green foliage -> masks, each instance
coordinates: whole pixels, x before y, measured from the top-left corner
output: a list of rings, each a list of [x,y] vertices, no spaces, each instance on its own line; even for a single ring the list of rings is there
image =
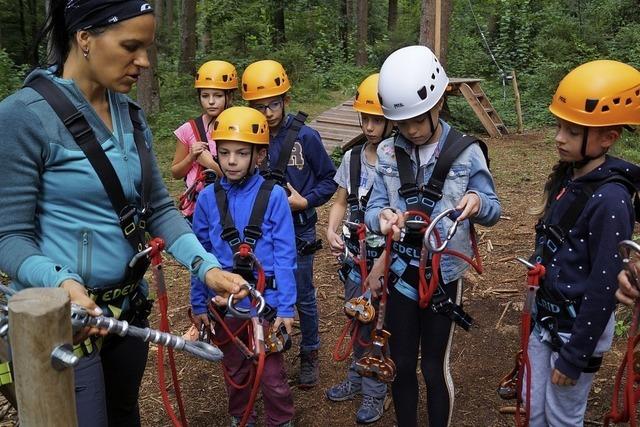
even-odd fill
[[[0,100],[9,95],[21,86],[24,75],[26,71],[26,66],[21,66],[23,67],[16,66],[4,49],[0,49]]]
[[[330,154],[330,157],[336,167],[336,168],[340,166],[344,154],[341,148],[342,147],[336,146],[332,151]]]
[[[620,305],[616,311],[615,332],[615,336],[620,337],[625,337],[630,327],[632,318],[632,312],[629,307]]]

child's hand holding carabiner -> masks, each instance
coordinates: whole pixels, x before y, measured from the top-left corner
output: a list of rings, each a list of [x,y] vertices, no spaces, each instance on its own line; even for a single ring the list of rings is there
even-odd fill
[[[401,230],[404,226],[404,216],[395,212],[395,211],[390,208],[386,208],[381,210],[379,214],[379,218],[381,234],[385,235],[389,233],[389,232],[393,232],[393,239],[397,241],[400,240]]]
[[[466,219],[476,216],[480,209],[481,202],[479,196],[472,192],[468,192],[460,201],[456,207],[457,210],[461,211],[461,213],[456,220],[460,222]]]

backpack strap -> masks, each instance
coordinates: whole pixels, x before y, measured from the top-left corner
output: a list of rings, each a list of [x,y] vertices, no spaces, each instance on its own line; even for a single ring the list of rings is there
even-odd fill
[[[440,152],[429,181],[418,189],[410,158],[407,152],[399,147],[395,146],[395,151],[401,186],[397,193],[405,200],[408,210],[418,210],[424,212],[428,215],[432,213],[436,203],[442,198],[442,190],[451,166],[457,157],[467,148],[474,143],[478,143],[489,166],[488,149],[485,143],[475,137],[463,134],[451,128]]]
[[[240,240],[240,235],[228,206],[228,201],[226,192],[218,179],[214,184],[214,191],[222,228],[221,238],[229,244],[234,254],[238,252],[241,244],[245,243],[249,245],[253,251],[257,242],[262,236],[262,226],[265,213],[269,203],[270,195],[276,183],[274,180],[265,180],[260,187],[254,203],[252,209],[248,223],[244,230],[244,240]]]
[[[192,128],[194,124],[196,128],[197,132],[196,136],[199,136],[199,140],[204,142],[208,142],[207,134],[202,116],[198,116],[197,118],[191,120],[192,123],[193,121]]]
[[[361,157],[364,145],[358,145],[351,150],[349,169],[350,177],[349,192],[347,197],[347,201],[349,209],[349,221],[358,223],[362,223],[364,220],[364,211],[360,203],[358,195],[359,194],[361,167]]]
[[[286,188],[286,178],[285,180],[286,171],[296,139],[308,116],[305,112],[299,111],[296,115],[292,117],[291,122],[284,139],[278,159],[274,167],[273,167],[263,175],[267,180],[272,179],[276,181],[280,185]]]
[[[625,186],[630,193],[633,199],[634,211],[636,221],[640,221],[640,200],[638,196],[637,190],[631,181],[623,175],[616,174],[599,181],[590,182],[583,185],[572,204],[570,209],[565,212],[557,223],[553,224],[548,223],[548,215],[541,219],[536,226],[536,232],[544,237],[544,239],[536,238],[537,243],[534,255],[535,261],[546,264],[561,247],[565,241],[570,229],[576,224],[577,220],[583,211],[592,195],[602,186],[608,183],[619,183]]]
[[[144,221],[151,213],[148,205],[151,188],[151,155],[145,141],[138,107],[129,102],[129,110],[134,130],[134,138],[140,159],[142,172],[143,186],[142,193],[143,207],[141,211],[126,199],[122,186],[114,169],[106,154],[97,140],[94,132],[85,117],[53,82],[43,77],[39,77],[24,85],[31,88],[40,94],[51,107],[73,137],[78,146],[82,150],[98,176],[105,190],[114,210],[118,216],[119,224],[125,237],[137,253],[145,246]]]

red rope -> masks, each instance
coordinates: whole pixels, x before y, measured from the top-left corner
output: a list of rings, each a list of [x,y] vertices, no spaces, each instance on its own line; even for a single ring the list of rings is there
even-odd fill
[[[518,394],[516,402],[515,421],[517,427],[527,427],[529,423],[531,392],[531,384],[532,378],[530,361],[528,355],[528,344],[531,331],[531,308],[535,301],[535,292],[539,286],[540,280],[545,275],[545,267],[538,262],[534,267],[528,270],[527,275],[527,297],[522,311],[520,336],[521,360],[520,367],[517,378],[517,386]],[[521,414],[523,382],[526,373],[526,382],[527,398],[525,403],[524,414]]]
[[[175,392],[180,418],[177,417],[169,400],[166,383],[164,356],[163,346],[159,345],[158,350],[157,361],[158,379],[161,395],[165,409],[175,427],[187,427],[187,423],[173,351],[173,348],[168,348],[168,356],[173,385]],[[157,289],[158,301],[158,307],[160,314],[160,330],[164,332],[170,332],[168,317],[168,300],[162,267],[162,255],[161,253],[164,248],[164,241],[160,238],[154,238],[149,241],[147,245],[152,249],[149,254],[152,266],[153,280]]]
[[[638,423],[636,413],[640,399],[640,370],[636,371],[635,366],[634,354],[636,347],[640,347],[640,331],[638,330],[640,326],[640,301],[635,304],[633,313],[632,324],[629,330],[626,352],[616,374],[610,412],[606,416],[604,422],[604,426],[609,426],[610,422],[616,423],[629,422],[630,427],[637,427]],[[620,396],[622,393],[622,405]]]

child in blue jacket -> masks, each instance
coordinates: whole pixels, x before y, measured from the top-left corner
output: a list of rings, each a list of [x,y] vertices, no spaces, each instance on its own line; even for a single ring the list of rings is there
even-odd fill
[[[296,288],[294,273],[296,266],[296,249],[291,243],[294,239],[294,229],[284,188],[276,186],[266,196],[261,189],[265,180],[257,171],[256,165],[266,156],[269,133],[267,122],[263,115],[254,109],[246,107],[232,107],[221,113],[214,124],[213,137],[217,143],[218,161],[224,176],[218,182],[205,188],[198,197],[193,224],[195,234],[206,249],[216,255],[223,269],[230,271],[234,270],[234,252],[231,245],[233,241],[224,238],[223,227],[226,215],[230,216],[238,231],[240,241],[251,242],[245,228],[250,224],[250,218],[259,197],[269,197],[260,228],[262,235],[256,239],[253,252],[263,267],[268,282],[264,294],[267,304],[278,311],[272,326],[265,323],[264,327],[276,330],[282,323],[290,335],[293,323]],[[290,426],[294,413],[293,400],[287,380],[282,352],[269,353],[266,359],[261,384],[268,426]],[[224,353],[223,364],[230,378],[226,378],[229,397],[229,413],[233,417],[232,425],[236,425],[243,414],[252,388],[237,389],[232,384],[242,384],[247,382],[254,361],[246,359],[232,341],[220,346]],[[198,325],[203,323],[208,327],[207,303],[213,298],[217,305],[224,305],[227,301],[215,295],[199,281],[193,281],[191,292],[192,311]],[[237,331],[244,320],[226,316],[225,322],[231,331]],[[221,207],[215,199],[220,188],[227,201]],[[217,324],[216,339],[227,338]],[[249,425],[255,422],[253,415],[249,421]]]
[[[264,60],[252,63],[245,70],[242,76],[242,97],[252,107],[265,114],[270,129],[270,141],[267,159],[261,166],[265,173],[279,172],[283,175],[278,178],[290,194],[288,198],[291,212],[293,216],[298,253],[296,274],[297,294],[297,306],[301,330],[299,388],[306,389],[316,386],[319,378],[318,350],[320,346],[318,309],[315,288],[313,284],[313,266],[314,254],[321,244],[316,239],[315,227],[317,220],[316,208],[327,202],[336,191],[337,185],[333,180],[336,170],[323,145],[319,133],[311,128],[298,122],[294,116],[284,114],[291,98],[286,94],[291,86],[286,72],[281,64],[272,60]],[[287,137],[291,134],[293,139]]]

